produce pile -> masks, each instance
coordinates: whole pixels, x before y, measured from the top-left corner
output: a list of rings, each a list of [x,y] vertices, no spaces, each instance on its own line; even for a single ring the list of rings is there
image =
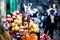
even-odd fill
[[[19,12],[14,12],[14,13],[12,13],[12,15],[10,15],[8,14],[8,15],[6,15],[6,19],[3,20],[2,21],[4,21],[6,23],[7,22],[8,26],[5,27],[9,30],[10,27],[11,29],[9,33],[10,33],[10,35],[15,35],[16,36],[16,32],[19,32],[20,34],[18,36],[21,34],[20,32],[23,32],[23,36],[21,37],[22,38],[22,40],[38,40],[38,35],[35,34],[35,33],[40,33],[40,40],[52,40],[50,38],[48,35],[40,33],[40,29],[39,30],[38,23],[34,20],[34,18],[29,18],[29,16],[28,15],[24,15],[24,22],[22,21],[22,18],[23,18],[23,14]],[[22,22],[24,24],[24,26],[22,26]],[[29,30],[30,34],[28,34],[28,30]],[[30,28],[28,29],[28,27]],[[34,33],[34,32],[36,32]],[[8,27],[9,26],[9,27]],[[32,34],[31,33],[32,33]],[[34,33],[34,34],[33,33]]]
[[[30,33],[32,33],[32,32],[40,32],[40,29],[39,29],[37,22],[35,22],[34,18],[29,18],[29,16],[28,15],[24,15],[24,22],[22,21],[23,16],[22,13],[19,12],[13,12],[12,15],[9,15],[10,14],[6,15],[6,19],[2,20],[2,21],[4,21],[5,25],[7,25],[5,26],[6,29],[9,30],[9,32],[12,37],[15,37],[18,31],[21,34],[20,32],[23,32],[23,35],[24,35],[22,38],[23,38],[23,40],[24,40],[24,36],[28,35],[24,33],[28,33],[28,30],[29,30]],[[24,27],[22,27],[22,22],[23,22],[24,25]],[[28,26],[29,26],[29,29],[28,29]],[[10,28],[11,30],[9,30]],[[29,36],[31,36],[31,34]],[[35,35],[36,37],[37,35]],[[30,19],[28,20],[28,19]],[[15,35],[13,36],[13,35]],[[28,24],[29,23],[29,24]],[[25,35],[24,34],[25,34]],[[37,39],[38,40],[38,39]]]
[[[44,34],[40,32],[40,40],[51,40],[50,36],[49,36],[46,34]]]
[[[24,40],[38,40],[38,36],[35,34],[28,35],[30,34],[26,33],[22,38]]]
[[[6,20],[5,21],[9,23],[9,25],[11,26],[11,29],[12,31],[24,31],[25,30],[25,31],[28,31],[28,16],[26,14],[24,18],[24,28],[20,28],[22,26],[22,18],[23,16],[22,13],[19,13],[20,12],[12,13],[12,16],[10,15],[9,14],[6,16]],[[40,29],[39,29],[38,24],[35,22],[34,18],[30,18],[29,27],[30,29],[29,30],[30,30],[30,32],[39,32]],[[25,28],[25,29],[24,29]]]

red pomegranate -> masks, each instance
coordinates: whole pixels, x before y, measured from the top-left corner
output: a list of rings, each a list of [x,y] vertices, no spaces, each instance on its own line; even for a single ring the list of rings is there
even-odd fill
[[[6,17],[7,18],[11,18],[11,15],[8,14]]]
[[[19,15],[21,13],[18,11],[16,11],[16,14]]]
[[[16,16],[18,15],[14,12],[13,11],[12,16]]]
[[[7,18],[7,22],[11,23],[9,22],[11,22],[11,18]]]
[[[12,16],[13,19],[16,19],[16,16]]]

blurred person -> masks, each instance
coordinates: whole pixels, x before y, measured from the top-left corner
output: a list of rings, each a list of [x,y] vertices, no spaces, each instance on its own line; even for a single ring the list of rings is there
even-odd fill
[[[39,17],[37,15],[39,14],[38,10],[39,11],[37,8],[33,8],[32,12],[33,10],[33,17]]]
[[[37,14],[38,12],[34,13],[33,12],[33,17],[37,17]]]
[[[49,4],[48,6],[47,4],[46,10],[48,15],[50,15],[50,10],[52,9]]]
[[[57,12],[57,9],[55,8],[51,8],[51,6],[49,5],[45,8],[48,8],[46,9],[49,16],[50,14],[50,10],[54,10],[55,11],[54,14],[55,16]]]
[[[41,20],[37,17],[38,11],[35,12],[37,13],[33,13],[33,17],[36,22],[38,23],[40,29],[40,24]]]
[[[50,15],[47,16],[47,22],[46,26],[47,24],[45,31],[44,32],[45,34],[49,31],[48,35],[53,39],[53,33],[55,26],[54,28],[55,23],[55,19],[56,19],[54,15],[55,10],[54,12],[54,10],[50,10]]]
[[[54,15],[56,15],[57,11],[57,4],[55,2],[53,5],[53,9],[55,10]]]
[[[45,29],[47,23],[45,22],[47,22],[46,18],[44,18],[43,23],[43,29]]]

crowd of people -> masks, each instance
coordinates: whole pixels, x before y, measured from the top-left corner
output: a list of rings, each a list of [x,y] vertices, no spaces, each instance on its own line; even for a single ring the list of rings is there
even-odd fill
[[[53,34],[54,30],[60,28],[56,26],[58,25],[60,19],[59,18],[57,10],[55,8],[51,8],[47,10],[48,16],[47,14],[47,18],[43,21],[43,28],[45,28],[44,33],[49,35],[53,40]],[[48,32],[49,33],[47,33],[47,32]]]
[[[56,8],[52,8],[49,6],[47,7],[46,12],[47,12],[47,15],[45,19],[43,20],[43,26],[42,26],[45,34],[48,34],[53,39],[53,33],[55,29],[58,29],[60,31],[59,29],[60,27],[57,27],[58,23],[60,23],[59,19],[60,20],[60,17],[58,15],[59,13],[58,13]],[[38,15],[40,16],[39,14],[40,14],[37,10],[35,13],[33,13],[33,15],[30,15],[30,17],[34,17],[34,18],[37,18],[36,20],[38,20],[38,22],[40,22],[37,17],[38,17]],[[39,27],[40,27],[40,23],[39,23]],[[37,14],[38,14],[38,15]]]

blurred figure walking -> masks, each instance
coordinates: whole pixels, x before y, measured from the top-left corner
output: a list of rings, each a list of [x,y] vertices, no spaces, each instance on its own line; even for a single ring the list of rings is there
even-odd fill
[[[53,39],[53,33],[55,26],[54,28],[55,23],[55,19],[56,19],[54,15],[55,10],[54,12],[54,10],[50,10],[50,15],[47,16],[47,25],[46,23],[47,26],[44,32],[45,33],[47,33],[49,31],[48,35]]]

